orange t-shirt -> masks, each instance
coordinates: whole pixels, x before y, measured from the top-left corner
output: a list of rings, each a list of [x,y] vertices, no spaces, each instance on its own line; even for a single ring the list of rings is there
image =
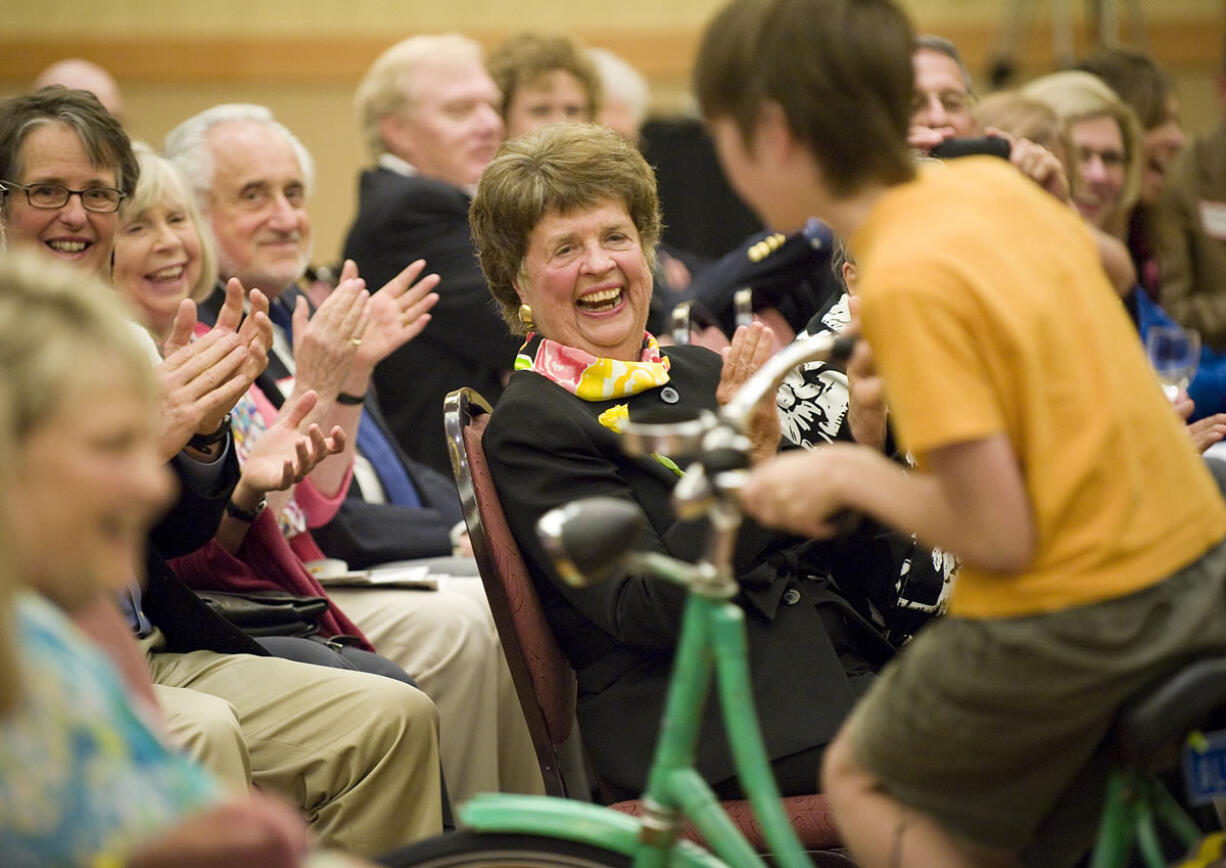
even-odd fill
[[[1192,562],[1226,534],[1226,505],[1149,368],[1135,330],[1103,272],[1094,240],[1079,218],[1001,160],[984,156],[924,167],[914,181],[887,190],[851,242],[858,262],[863,328],[884,377],[895,430],[923,472],[927,452],[946,446],[1005,433],[1020,463],[1037,530],[1037,555],[1027,572],[1007,575],[964,567],[951,596],[950,614],[978,618],[1025,615],[1086,604],[1140,590]]]

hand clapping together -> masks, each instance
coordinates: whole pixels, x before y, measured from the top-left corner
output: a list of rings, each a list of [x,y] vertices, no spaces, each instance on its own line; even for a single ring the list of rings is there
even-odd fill
[[[219,431],[228,412],[264,369],[273,337],[267,298],[257,290],[250,292],[251,311],[242,323],[243,286],[236,278],[227,283],[225,301],[214,328],[198,340],[191,339],[196,323],[196,304],[186,298],[181,304],[170,333],[162,348],[164,359],[156,368],[162,395],[158,442],[163,456],[168,460],[184,448],[195,434],[207,438]]]

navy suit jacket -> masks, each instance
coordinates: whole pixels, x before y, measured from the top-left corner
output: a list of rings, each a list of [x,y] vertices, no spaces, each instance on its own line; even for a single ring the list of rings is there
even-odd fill
[[[379,364],[374,375],[375,387],[387,421],[405,453],[443,473],[450,472],[442,420],[443,401],[448,392],[464,386],[475,388],[493,403],[502,392],[501,374],[511,369],[520,341],[509,333],[493,301],[475,254],[468,223],[469,198],[461,189],[444,182],[379,168],[361,173],[358,214],[345,240],[344,257],[355,261],[368,287],[375,291],[417,258],[426,259],[426,271],[442,277],[438,290],[440,299],[424,332]]]
[[[704,305],[715,315],[726,334],[731,335],[735,324],[734,294],[744,286],[754,289],[754,309],[776,308],[796,332],[800,332],[815,314],[828,308],[842,293],[842,284],[830,271],[833,234],[821,221],[810,220],[803,229],[765,253],[751,254],[770,234],[765,232],[752,235],[736,249],[697,273],[686,295]]]

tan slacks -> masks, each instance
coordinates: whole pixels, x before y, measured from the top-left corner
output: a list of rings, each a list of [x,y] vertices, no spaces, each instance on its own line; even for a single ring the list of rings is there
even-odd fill
[[[229,783],[241,786],[245,778],[265,791],[277,794],[302,809],[322,845],[370,857],[441,831],[437,711],[427,697],[408,685],[382,676],[310,665],[276,658],[197,651],[189,653],[153,653],[146,655],[167,719],[168,731],[199,760]]]
[[[479,577],[439,576],[439,591],[394,589],[334,588],[328,592],[339,607],[358,625],[379,652],[405,669],[439,708],[442,763],[452,801],[457,805],[478,792],[543,793],[539,767]]]

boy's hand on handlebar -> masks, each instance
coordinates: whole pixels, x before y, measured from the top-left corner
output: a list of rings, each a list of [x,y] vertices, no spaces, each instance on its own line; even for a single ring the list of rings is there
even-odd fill
[[[720,406],[727,404],[748,379],[770,358],[774,351],[772,330],[758,321],[746,326],[741,326],[735,332],[730,346],[723,351],[723,367],[715,398]],[[756,463],[774,455],[778,449],[781,433],[775,394],[771,392],[763,397],[755,410],[746,433],[752,441],[751,459]]]
[[[784,452],[752,469],[740,494],[743,510],[764,525],[785,530],[812,539],[826,539],[838,535],[842,527],[836,520],[848,506],[838,493],[847,468],[865,448],[848,444],[830,444],[807,450]]]

